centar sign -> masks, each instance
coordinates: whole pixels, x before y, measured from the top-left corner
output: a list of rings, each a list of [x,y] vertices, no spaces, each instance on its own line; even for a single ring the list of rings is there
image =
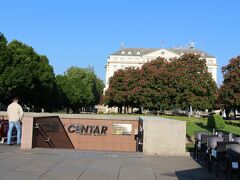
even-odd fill
[[[71,133],[78,133],[82,135],[106,135],[106,133],[108,128],[107,126],[103,126],[87,125],[70,125],[68,128],[68,132]]]

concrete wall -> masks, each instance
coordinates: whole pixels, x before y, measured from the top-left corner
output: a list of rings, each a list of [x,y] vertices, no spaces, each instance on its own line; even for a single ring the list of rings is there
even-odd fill
[[[22,132],[21,145],[21,149],[32,149],[33,145],[33,117],[24,117],[22,120]]]
[[[85,118],[79,119],[61,118],[62,123],[75,149],[86,150],[96,150],[115,151],[119,151],[136,152],[136,145],[135,134],[138,130],[138,120],[126,120],[110,119],[106,120],[102,119],[83,119]],[[82,135],[76,132],[72,133],[69,132],[68,129],[72,124],[77,125],[86,125],[84,126],[90,125],[102,127],[100,126],[106,126],[107,130],[105,135]],[[113,125],[115,124],[126,124],[131,125],[132,128],[131,132],[132,131],[130,135],[115,135],[113,131]]]
[[[186,155],[185,151],[186,141],[185,143],[186,137],[186,122],[184,121],[172,120],[159,117],[140,117],[141,120],[143,120],[144,137],[143,140],[143,153],[146,155]]]
[[[69,138],[75,149],[86,150],[100,150],[117,151],[121,151],[136,152],[136,146],[135,133],[138,132],[138,117],[131,116],[127,116],[95,115],[73,114],[65,114],[43,113],[25,113],[24,116],[22,126],[22,138],[21,149],[30,149],[35,147],[33,146],[40,143],[36,143],[36,138],[33,138],[33,133],[34,117],[44,117],[48,117],[59,116],[65,131],[60,133],[60,127],[56,133],[50,132],[46,132],[48,136],[51,140],[57,140],[61,139],[64,132]],[[75,132],[69,132],[68,128],[72,125],[83,125],[103,126],[107,126],[106,134],[102,135],[86,134],[86,135]],[[115,134],[113,131],[113,126],[117,124],[124,124],[131,125],[131,134],[125,135]],[[54,142],[56,148],[56,142]],[[44,129],[43,124],[41,124]],[[42,145],[38,147],[43,147]],[[60,138],[56,138],[56,136]],[[55,138],[51,137],[54,136]]]
[[[168,119],[157,117],[144,116],[139,118],[142,120],[144,132],[143,145],[143,154],[148,155],[186,155],[185,151],[186,143],[186,121],[181,121]],[[32,139],[33,127],[33,117],[50,116],[54,116],[58,115],[63,122],[64,126],[68,127],[67,126],[69,121],[76,123],[81,119],[84,121],[90,121],[94,119],[102,125],[104,121],[109,120],[108,124],[112,121],[118,123],[129,123],[129,121],[138,121],[139,117],[129,116],[117,116],[95,115],[88,115],[66,114],[62,114],[40,113],[25,113],[25,116],[23,120],[22,135],[22,140],[21,149],[31,149],[33,145]],[[77,144],[74,144],[75,148],[84,149],[91,149],[90,146],[84,148]],[[71,138],[75,139],[77,136],[79,134],[73,134],[70,136],[76,136]],[[133,130],[137,129],[137,125],[133,125]],[[116,139],[119,141],[126,141],[123,139]],[[134,142],[133,136],[131,136],[131,141]],[[84,141],[91,137],[85,137]],[[111,148],[105,150],[109,150],[112,148],[115,150],[112,146]],[[130,151],[132,150],[133,146],[131,146]],[[120,148],[122,151],[122,147],[117,147]],[[6,113],[0,113],[4,115]],[[127,136],[122,138],[128,138]]]

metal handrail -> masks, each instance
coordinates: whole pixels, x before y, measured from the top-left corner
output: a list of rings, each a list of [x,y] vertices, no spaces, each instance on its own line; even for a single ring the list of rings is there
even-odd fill
[[[48,143],[49,147],[54,148],[55,148],[55,146],[52,141],[47,135],[43,128],[42,128],[40,124],[36,123],[34,128],[38,129],[38,130],[40,134],[44,139],[44,141]],[[40,128],[41,131],[39,131]]]

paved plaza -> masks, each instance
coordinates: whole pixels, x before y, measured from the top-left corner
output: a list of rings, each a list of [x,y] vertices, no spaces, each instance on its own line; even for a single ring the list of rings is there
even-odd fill
[[[207,180],[214,180],[216,179],[214,175],[207,172],[206,168],[202,167],[189,156],[181,157],[153,156],[145,156],[140,153],[109,152],[95,151],[85,151],[62,149],[49,149],[37,148],[26,151],[22,151],[19,146],[12,146],[0,145],[0,180],[33,180],[35,179],[48,180],[123,180],[190,180],[200,179]]]

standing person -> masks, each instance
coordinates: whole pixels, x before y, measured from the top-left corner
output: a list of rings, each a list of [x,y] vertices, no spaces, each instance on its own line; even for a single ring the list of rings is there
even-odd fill
[[[16,127],[17,131],[17,144],[20,144],[21,142],[21,125],[20,121],[22,120],[23,116],[23,111],[22,107],[18,104],[18,97],[16,97],[12,100],[14,101],[8,106],[7,111],[8,118],[9,122],[9,127],[7,137],[7,143],[8,145],[12,145],[11,141],[12,135],[12,131],[14,126]]]

